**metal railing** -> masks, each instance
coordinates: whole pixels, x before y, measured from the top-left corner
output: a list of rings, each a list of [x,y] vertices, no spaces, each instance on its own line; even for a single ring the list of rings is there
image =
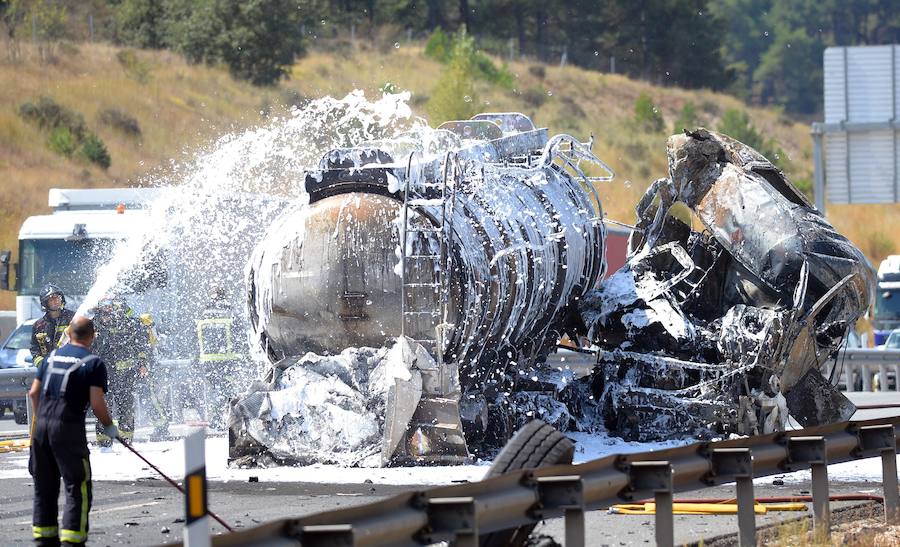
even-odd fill
[[[736,482],[740,545],[756,544],[753,478],[811,468],[814,524],[827,532],[830,522],[827,465],[875,456],[882,457],[885,513],[888,523],[900,523],[896,454],[900,432],[900,416],[859,422],[849,422],[753,437],[715,442],[703,442],[671,449],[625,455],[612,455],[585,463],[516,471],[475,483],[455,485],[405,493],[375,503],[271,522],[252,529],[214,538],[214,546],[271,545],[338,546],[383,546],[420,545],[452,540],[459,547],[478,546],[480,535],[535,524],[544,519],[565,517],[565,546],[585,546],[585,512],[652,496],[656,501],[655,530],[657,545],[670,546],[674,543],[672,506],[674,493]]]
[[[900,350],[881,350],[857,348],[855,349],[843,349],[838,353],[836,363],[837,367],[842,368],[843,383],[846,387],[846,391],[857,391],[857,377],[861,380],[862,391],[873,391],[875,373],[879,375],[878,391],[889,391],[889,377],[893,376],[894,391],[900,391]]]

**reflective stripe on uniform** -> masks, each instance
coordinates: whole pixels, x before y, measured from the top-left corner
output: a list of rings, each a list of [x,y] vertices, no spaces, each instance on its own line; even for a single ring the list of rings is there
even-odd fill
[[[55,538],[59,535],[59,531],[58,526],[39,526],[33,525],[32,528],[33,534],[33,538],[37,539],[48,538]]]
[[[199,346],[199,360],[201,363],[212,362],[218,362],[241,358],[241,355],[232,352],[232,332],[233,320],[230,318],[209,318],[195,321]],[[204,327],[216,327],[224,329],[225,341],[225,347],[216,349],[225,349],[225,352],[207,353],[206,342],[206,337],[204,331]]]
[[[242,355],[233,353],[228,353],[224,354],[202,354],[199,358],[200,363],[210,362],[217,362],[238,359],[242,357]]]
[[[81,541],[85,541],[87,534],[88,513],[90,508],[90,502],[88,494],[88,485],[91,479],[91,471],[89,461],[86,457],[82,459],[85,472],[85,477],[81,485],[81,490],[82,502],[80,522],[80,532],[85,539]]]
[[[87,538],[87,533],[73,530],[62,529],[60,532],[60,540],[64,542],[75,543],[85,543]]]
[[[60,356],[56,356],[55,350],[49,355],[43,382],[43,390],[46,394],[52,374],[63,375],[63,379],[60,388],[59,395],[64,396],[71,373],[78,369],[89,360],[97,357],[91,354],[80,359],[74,357]],[[66,363],[74,363],[65,369],[54,368],[54,366],[57,362]]]

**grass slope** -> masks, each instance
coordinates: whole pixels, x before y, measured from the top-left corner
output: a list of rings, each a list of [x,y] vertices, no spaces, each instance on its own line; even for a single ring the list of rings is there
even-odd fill
[[[181,159],[196,153],[219,135],[266,122],[264,114],[300,99],[326,95],[341,96],[357,88],[374,98],[387,82],[412,93],[412,110],[424,117],[430,96],[444,66],[424,56],[421,44],[376,45],[366,42],[333,41],[315,48],[292,68],[290,80],[272,88],[259,89],[233,79],[222,69],[189,65],[172,52],[140,51],[122,55],[121,49],[105,44],[79,44],[60,47],[58,57],[52,64],[40,63],[36,52],[23,43],[23,62],[0,64],[0,249],[15,249],[18,229],[24,217],[47,212],[47,190],[52,187],[103,187],[132,185],[150,172],[164,172],[171,159]],[[699,125],[715,128],[727,108],[747,109],[754,125],[776,141],[785,153],[787,175],[794,180],[812,180],[811,140],[807,124],[789,119],[770,109],[748,108],[735,98],[718,93],[658,87],[621,76],[568,67],[543,66],[527,60],[508,64],[514,79],[512,89],[479,81],[474,84],[474,101],[482,111],[521,111],[553,132],[567,132],[585,140],[593,133],[596,153],[616,170],[616,181],[600,189],[606,211],[613,219],[632,221],[634,204],[652,180],[666,175],[665,140],[685,103],[695,105]],[[22,120],[17,113],[20,104],[46,95],[81,114],[89,127],[105,141],[113,161],[106,172],[77,158],[64,158],[47,148],[48,135]],[[900,205],[879,206],[829,206],[829,219],[876,262],[900,246]],[[634,123],[634,103],[642,93],[649,95],[664,116],[666,129],[651,133]],[[142,134],[136,137],[100,123],[99,113],[113,107],[138,120]],[[12,293],[1,294],[1,309],[13,308]]]

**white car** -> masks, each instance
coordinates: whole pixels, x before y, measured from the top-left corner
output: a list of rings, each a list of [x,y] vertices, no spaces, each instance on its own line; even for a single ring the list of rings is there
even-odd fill
[[[24,368],[32,366],[32,357],[30,350],[32,330],[36,320],[32,319],[21,324],[10,334],[0,347],[0,369],[13,368]],[[4,399],[0,400],[0,418],[9,410],[13,412],[15,423],[20,424],[27,424],[27,417],[24,398],[16,400]]]
[[[884,345],[879,346],[879,349],[884,350],[900,350],[900,329],[894,329],[890,334],[886,340]]]

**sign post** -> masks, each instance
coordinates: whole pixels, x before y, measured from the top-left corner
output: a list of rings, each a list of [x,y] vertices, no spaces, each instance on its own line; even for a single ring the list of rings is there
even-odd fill
[[[185,499],[185,513],[184,542],[187,547],[207,547],[211,546],[208,513],[207,482],[205,470],[205,428],[197,428],[185,437],[185,477],[184,481]]]

